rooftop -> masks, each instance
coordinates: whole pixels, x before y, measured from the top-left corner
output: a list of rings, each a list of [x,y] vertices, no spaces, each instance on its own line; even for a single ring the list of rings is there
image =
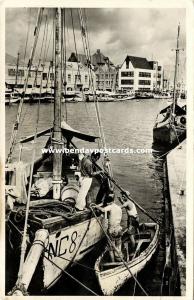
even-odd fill
[[[134,68],[145,69],[153,70],[151,69],[153,69],[151,65],[147,59],[145,58],[140,57],[132,56],[127,55],[126,59],[124,60],[129,61],[132,63],[132,64]]]

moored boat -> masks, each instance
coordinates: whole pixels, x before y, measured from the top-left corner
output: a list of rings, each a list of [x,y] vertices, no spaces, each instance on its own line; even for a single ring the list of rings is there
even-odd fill
[[[153,98],[156,99],[172,99],[173,98],[171,94],[168,92],[164,92],[162,93],[157,93],[153,94]]]
[[[122,238],[123,250],[123,258],[124,262],[112,262],[110,256],[108,246],[104,251],[98,258],[95,264],[95,271],[100,287],[102,291],[103,295],[108,296],[114,295],[115,292],[127,281],[131,278],[135,277],[146,265],[149,262],[156,251],[158,245],[159,237],[159,225],[156,223],[145,223],[140,225],[139,233],[135,235],[136,247],[134,253],[130,255],[130,246],[127,232],[124,233]]]
[[[104,234],[96,219],[87,205],[83,211],[75,210],[75,203],[80,191],[80,185],[78,179],[80,175],[80,163],[83,157],[78,155],[78,150],[72,141],[73,137],[88,142],[94,142],[98,137],[81,132],[70,127],[66,122],[62,121],[61,104],[63,98],[62,87],[62,75],[60,71],[62,64],[62,56],[60,52],[62,42],[61,27],[61,20],[64,16],[62,8],[55,8],[55,38],[55,82],[53,127],[38,132],[36,127],[35,133],[19,141],[21,146],[33,140],[32,162],[24,163],[22,159],[22,146],[18,162],[12,161],[12,156],[16,142],[17,132],[19,127],[24,97],[21,98],[15,124],[13,128],[5,170],[6,174],[5,191],[8,210],[6,221],[8,244],[6,253],[12,252],[14,259],[14,266],[10,265],[11,271],[6,274],[8,284],[11,273],[15,280],[15,286],[9,286],[10,294],[15,295],[25,295],[31,291],[31,286],[35,283],[37,292],[41,293],[42,288],[48,289],[55,284],[66,270],[93,249],[102,239]],[[97,177],[92,178],[90,189],[86,194],[88,203],[102,202],[110,186],[105,185],[105,181]],[[36,142],[38,138],[45,135],[50,135],[41,155],[35,161]],[[37,25],[39,27],[43,11],[42,7],[38,12]],[[24,96],[28,84],[26,79],[24,90]],[[29,70],[32,62],[32,57],[30,57]],[[8,255],[6,259],[8,265],[10,261]],[[38,29],[34,37],[36,41]]]
[[[165,145],[169,147],[172,147],[181,142],[186,138],[186,110],[183,108],[177,105],[175,107],[175,116],[173,122],[170,119],[170,112],[173,108],[173,104],[172,104],[161,110],[157,118],[157,120],[153,129],[153,139],[155,143],[161,144]],[[163,118],[163,120],[160,119]]]
[[[153,98],[153,94],[149,92],[136,92],[135,94],[135,98],[138,99],[152,99]]]
[[[157,116],[154,126],[153,131],[153,144],[163,145],[167,148],[172,148],[177,145],[185,139],[186,135],[186,110],[177,104],[178,100],[179,93],[177,90],[177,70],[179,63],[179,50],[180,52],[179,43],[180,25],[178,26],[177,41],[176,54],[175,61],[174,84],[172,104],[161,110]],[[163,118],[161,121],[161,116]],[[170,99],[167,101],[171,101]]]

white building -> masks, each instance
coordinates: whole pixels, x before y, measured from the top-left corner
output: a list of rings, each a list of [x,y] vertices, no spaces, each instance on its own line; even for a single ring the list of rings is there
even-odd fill
[[[89,69],[81,63],[73,62],[66,62],[66,71],[63,72],[63,77],[64,87],[66,83],[67,90],[87,90],[91,88],[91,75],[95,86],[95,74],[91,69],[89,74]],[[54,68],[52,63],[47,62],[44,66],[42,64],[38,67],[35,65],[32,66],[29,74],[28,83],[28,88],[39,87],[42,83],[42,87],[49,87],[54,86]],[[17,76],[16,78],[16,73],[17,67],[13,64],[6,64],[5,69],[5,80],[6,84],[12,87],[16,85],[18,87],[22,88],[24,85],[24,81],[27,75],[27,66],[18,66]]]
[[[149,62],[146,58],[131,56],[127,55],[127,56],[124,61],[119,70],[118,81],[118,86],[119,90],[125,90],[142,91],[152,91],[156,89],[156,86],[158,86],[158,82],[163,80],[162,79],[161,77],[158,81],[158,77],[162,73],[158,71],[158,63],[156,69],[156,64],[153,64],[156,62]]]
[[[149,61],[149,63],[152,67],[155,72],[154,71],[154,75],[153,90],[155,91],[159,91],[164,89],[165,88],[164,85],[164,71],[162,65],[158,65],[160,64],[156,61]]]

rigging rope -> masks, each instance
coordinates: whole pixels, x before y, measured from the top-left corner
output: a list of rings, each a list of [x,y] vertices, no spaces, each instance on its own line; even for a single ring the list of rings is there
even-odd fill
[[[58,265],[48,258],[49,257],[44,256],[44,258],[45,258],[56,267],[60,270],[67,275],[76,282],[87,290],[92,294],[96,296],[98,296],[98,294],[96,293],[91,289],[84,284],[79,280],[65,270],[64,270],[58,266]]]
[[[12,133],[10,141],[10,146],[9,151],[6,162],[8,163],[11,161],[11,157],[15,146],[17,135],[18,130],[20,122],[22,111],[23,104],[24,100],[24,97],[27,87],[28,80],[30,71],[35,53],[37,43],[39,34],[40,28],[43,12],[43,8],[40,8],[38,12],[37,22],[36,25],[34,33],[34,42],[32,47],[31,52],[30,58],[28,63],[27,74],[25,81],[24,88],[24,92],[19,104],[18,110],[16,118],[16,121],[13,126]]]
[[[95,93],[94,84],[94,80],[92,75],[91,66],[91,57],[89,41],[89,36],[87,28],[87,18],[84,23],[81,9],[80,8],[80,12],[82,28],[84,28],[84,32],[83,37],[85,40],[86,49],[87,55],[87,59],[89,63],[89,67],[90,77],[93,95],[94,102],[95,106],[95,110],[97,118],[98,125],[100,138],[101,138],[102,146],[105,150],[107,148],[106,143],[103,127],[101,120],[100,110],[99,107],[98,100]],[[105,152],[104,156],[106,160],[106,163],[108,171],[111,176],[113,176],[113,173],[109,159],[107,154]],[[85,13],[85,18],[86,18],[86,12]]]
[[[25,68],[25,64],[26,56],[27,48],[29,36],[30,27],[31,21],[30,23],[31,19],[31,8],[29,8],[28,24],[27,29],[27,33],[25,47],[24,56],[23,61],[24,59],[24,66]],[[22,80],[22,75],[21,78]]]
[[[29,184],[27,201],[26,206],[26,212],[25,216],[24,229],[22,242],[21,247],[21,253],[19,269],[18,276],[18,283],[20,283],[22,281],[23,269],[24,262],[27,245],[27,237],[28,221],[30,206],[31,190],[32,184],[33,172],[35,160],[36,148],[36,144],[38,129],[40,114],[40,96],[39,98],[39,102],[37,108],[37,115],[35,131],[33,144],[32,159],[31,164],[30,175]],[[41,54],[42,56],[43,45],[45,38],[45,33],[47,25],[47,19],[46,17],[44,31],[43,35],[43,39],[41,49]],[[41,78],[40,93],[41,95],[41,90],[42,86],[43,76]],[[44,69],[44,64],[43,66],[43,71]],[[46,54],[46,50],[45,53],[43,54]]]

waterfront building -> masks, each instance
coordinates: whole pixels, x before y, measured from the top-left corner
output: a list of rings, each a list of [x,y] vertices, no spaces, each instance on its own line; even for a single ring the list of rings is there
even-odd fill
[[[104,55],[100,50],[101,49],[97,49],[97,51],[92,55],[91,56],[91,61],[88,61],[85,54],[79,54],[75,55],[75,53],[71,53],[71,55],[68,61],[78,62],[82,64],[83,65],[88,66],[94,71],[95,75],[95,89],[100,90],[113,91],[116,89],[117,85],[118,72],[117,69],[110,59],[110,58]]]
[[[160,91],[164,89],[164,70],[162,65],[157,61],[149,61],[149,65],[150,63],[154,71],[153,88],[153,90],[156,91]]]
[[[64,85],[66,84],[68,90],[74,90],[78,91],[85,90],[89,90],[91,87],[91,82],[89,74],[89,70],[88,67],[79,62],[73,61],[66,61],[66,72],[63,73],[63,77],[66,78],[66,82],[64,79]],[[29,73],[28,88],[36,87],[40,87],[41,83],[43,88],[46,87],[54,87],[54,68],[52,62],[47,62],[43,65],[33,65]],[[27,75],[27,65],[19,65],[17,68],[16,64],[11,63],[7,63],[5,67],[5,79],[6,85],[10,87],[14,87],[23,88],[24,86],[24,81]],[[91,73],[95,88],[95,73],[91,69]]]
[[[127,55],[124,61],[119,70],[118,75],[118,86],[119,90],[132,91],[153,91],[162,89],[163,81],[163,70],[162,66],[158,66],[158,62],[153,61],[149,61],[145,58]]]
[[[115,91],[115,90],[117,86],[117,69],[108,57],[101,53],[100,49],[97,49],[96,54],[95,52],[92,56],[92,63],[94,67],[94,71],[96,76],[96,89],[98,90]]]

